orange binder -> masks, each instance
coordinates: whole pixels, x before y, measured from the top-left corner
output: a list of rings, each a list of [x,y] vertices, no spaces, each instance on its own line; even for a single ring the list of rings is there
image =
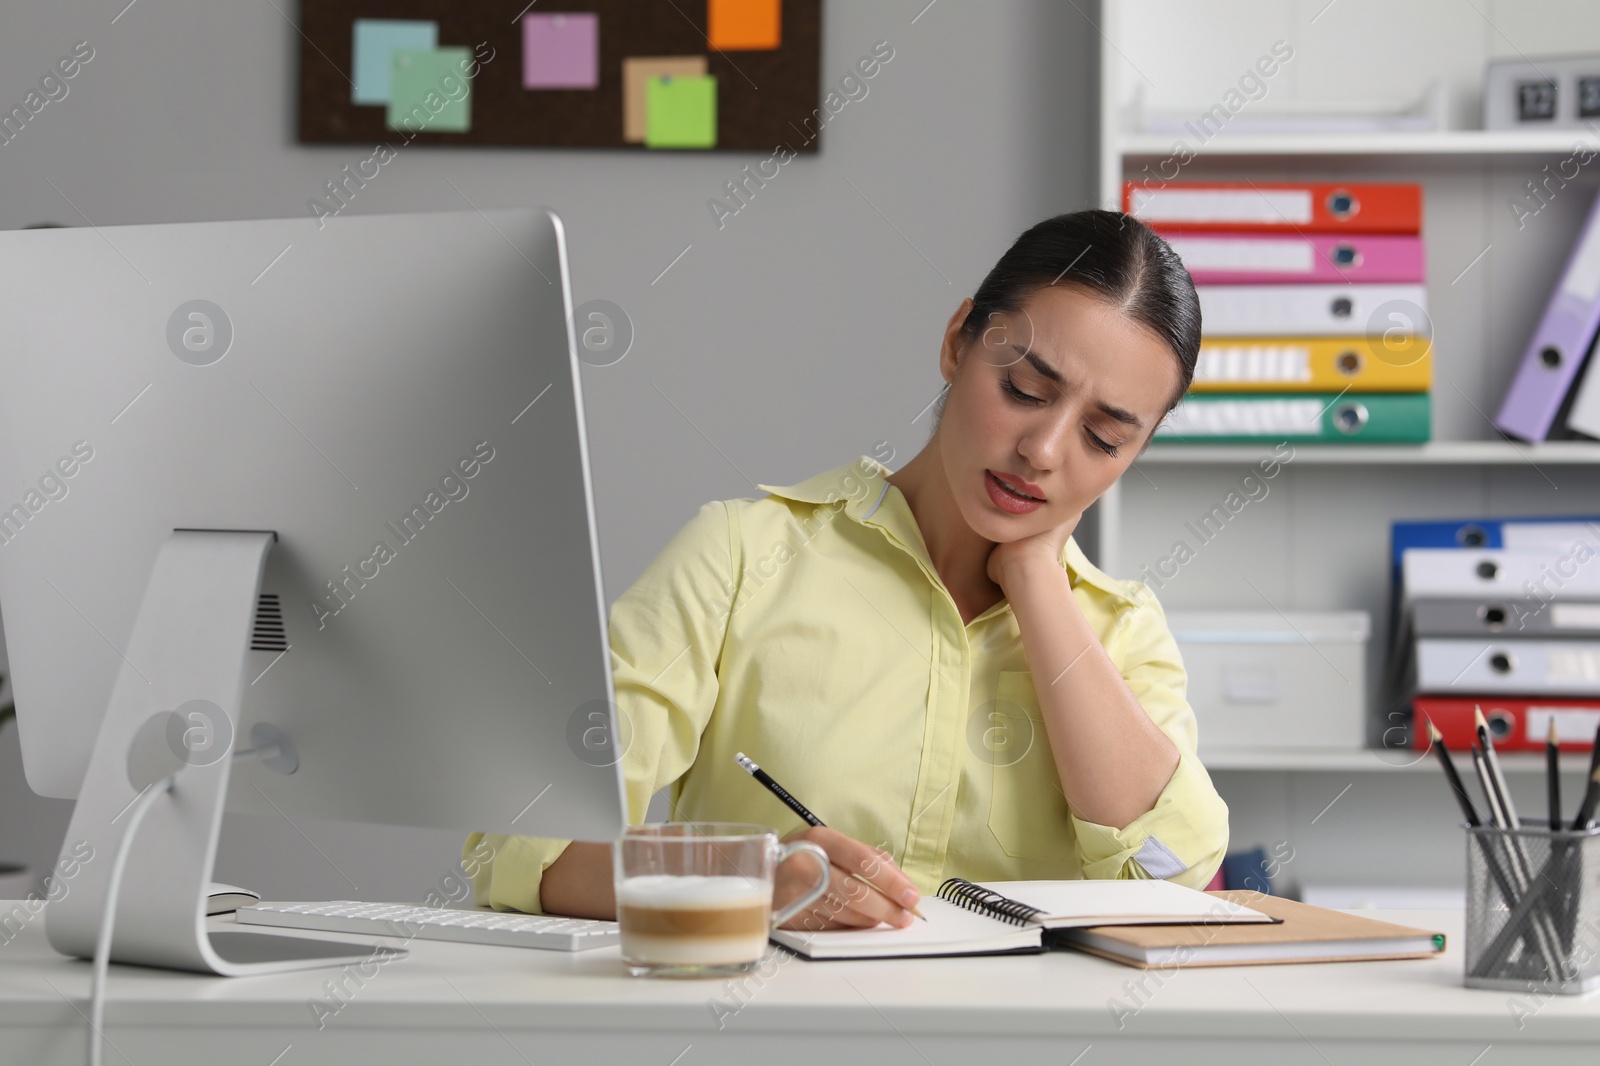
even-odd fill
[[[1379,234],[1420,234],[1422,219],[1422,193],[1420,184],[1224,182],[1156,185],[1130,181],[1124,184],[1123,211],[1152,226],[1173,230],[1256,233],[1284,232],[1313,233],[1356,232]]]

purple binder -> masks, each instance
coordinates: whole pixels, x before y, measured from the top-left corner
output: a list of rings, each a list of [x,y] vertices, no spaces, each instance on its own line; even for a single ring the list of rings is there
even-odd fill
[[[1535,443],[1547,438],[1564,397],[1575,381],[1600,325],[1600,197],[1596,198],[1579,238],[1570,255],[1560,281],[1525,352],[1523,358],[1494,422],[1507,435]]]

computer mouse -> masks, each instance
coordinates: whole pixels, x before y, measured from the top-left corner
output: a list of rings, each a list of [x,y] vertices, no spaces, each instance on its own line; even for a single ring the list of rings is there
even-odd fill
[[[256,893],[241,887],[218,882],[209,882],[206,912],[208,916],[232,913],[240,907],[259,902],[261,897]]]

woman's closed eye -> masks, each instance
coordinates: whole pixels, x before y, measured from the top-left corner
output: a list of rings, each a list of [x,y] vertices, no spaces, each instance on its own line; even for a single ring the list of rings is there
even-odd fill
[[[1034,396],[1019,389],[1015,384],[1011,376],[1007,374],[1004,379],[1002,387],[1009,394],[1020,402],[1030,405],[1044,402],[1042,398]]]
[[[1011,376],[1007,374],[1003,380],[1002,388],[1020,403],[1028,406],[1032,406],[1045,402],[1042,398],[1024,392],[1016,386]],[[1085,433],[1091,443],[1107,455],[1113,457],[1118,454],[1119,446],[1102,438],[1091,430],[1086,429]]]
[[[1091,442],[1102,451],[1109,456],[1116,456],[1118,453],[1118,445],[1109,442],[1100,437],[1091,430],[1085,430],[1085,431]]]

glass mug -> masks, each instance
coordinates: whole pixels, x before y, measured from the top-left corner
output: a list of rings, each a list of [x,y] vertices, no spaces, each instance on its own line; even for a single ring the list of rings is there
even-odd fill
[[[765,957],[770,929],[783,924],[823,895],[829,884],[829,858],[822,848],[805,840],[782,844],[773,829],[753,824],[718,822],[685,822],[628,826],[612,845],[615,891],[622,955],[632,976],[701,977],[733,976],[749,971]],[[821,876],[811,891],[775,913],[772,908],[775,870],[782,861],[805,852],[820,866]]]

